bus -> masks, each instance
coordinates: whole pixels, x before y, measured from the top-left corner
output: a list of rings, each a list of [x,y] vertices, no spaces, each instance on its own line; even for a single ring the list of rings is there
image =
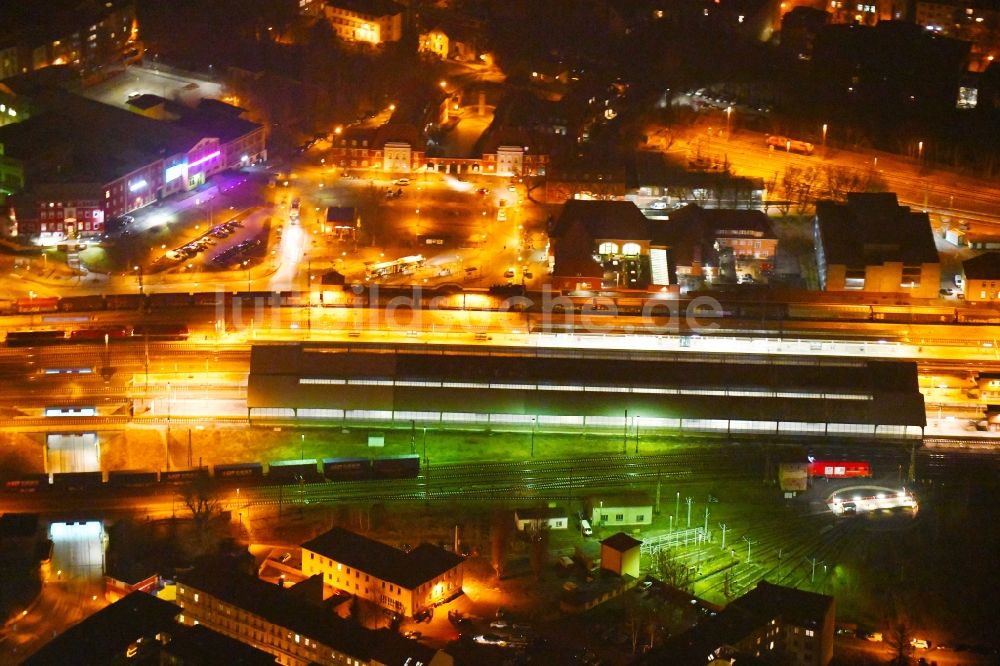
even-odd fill
[[[806,155],[812,155],[814,148],[814,144],[807,142],[788,138],[788,137],[776,135],[769,135],[766,142],[769,147],[776,150],[784,150],[787,152],[794,152]]]
[[[412,274],[423,265],[425,258],[421,255],[411,255],[393,261],[383,262],[372,264],[366,267],[366,278],[370,279],[374,278],[389,277],[402,274],[407,275]]]

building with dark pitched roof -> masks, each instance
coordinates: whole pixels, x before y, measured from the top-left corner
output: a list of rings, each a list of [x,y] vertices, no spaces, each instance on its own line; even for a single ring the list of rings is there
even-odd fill
[[[602,289],[654,289],[682,283],[684,288],[697,288],[704,283],[737,282],[737,273],[770,270],[777,250],[777,238],[766,215],[755,210],[706,209],[693,204],[656,219],[647,219],[631,201],[570,201],[566,202],[560,215],[550,229],[550,262],[553,287],[564,291],[596,291]]]
[[[633,202],[609,200],[568,200],[549,229],[550,247],[549,261],[553,287],[565,291],[597,291],[603,288],[621,288],[642,289],[653,282],[649,269],[651,258],[651,242],[649,222]]]
[[[160,666],[215,666],[222,661],[229,666],[268,666],[276,663],[275,656],[267,652],[215,631],[202,624],[181,628],[161,650]]]
[[[668,663],[680,666],[702,666],[710,663],[769,664],[778,663],[793,666],[826,666],[832,659],[835,617],[835,602],[833,597],[772,584],[762,581],[752,590],[735,600],[720,613],[704,619],[691,629],[670,639],[662,646],[646,654],[638,663],[645,665]]]
[[[322,576],[325,588],[331,592],[338,590],[366,599],[390,610],[412,617],[429,606],[460,593],[463,581],[463,558],[431,544],[422,544],[408,553],[336,526],[326,532],[302,544],[302,569],[305,576]]]
[[[327,0],[322,10],[339,38],[351,42],[360,42],[374,44],[399,41],[402,36],[402,23],[404,7],[391,0]]]
[[[280,587],[238,572],[224,565],[208,565],[183,575],[177,584],[177,602],[183,610],[178,620],[184,624],[200,624],[276,656],[280,663],[301,666],[312,664],[341,666],[345,663],[369,666],[402,666],[418,664],[449,666],[452,662],[450,656],[387,630],[371,630],[336,615],[330,602],[323,601],[323,584],[318,574],[292,587]]]
[[[177,606],[142,592],[133,592],[118,602],[108,606],[68,629],[48,643],[23,663],[29,666],[64,666],[68,664],[83,666],[100,666],[113,663],[123,663],[129,658],[138,662],[144,657],[156,655],[159,648],[161,634],[169,633],[176,627],[175,618],[180,612]]]
[[[963,262],[962,267],[964,278],[963,286],[966,302],[1000,303],[1000,252],[986,252]]]
[[[33,97],[40,110],[24,122],[0,127],[0,170],[5,180],[18,181],[25,191],[12,198],[19,236],[36,237],[44,243],[97,235],[105,230],[105,221],[151,203],[164,196],[198,187],[216,173],[266,158],[264,127],[230,115],[208,110],[191,109],[151,94],[135,98],[134,112],[104,104],[58,89],[44,88]],[[7,170],[21,174],[19,178],[6,176]],[[144,114],[157,115],[162,121]]]
[[[616,428],[636,424],[641,414],[641,427],[682,432],[754,432],[800,436],[804,434],[900,438],[919,437],[927,420],[914,363],[807,357],[768,365],[736,354],[722,362],[698,360],[686,353],[600,352],[539,348],[523,351],[439,347],[395,350],[356,345],[324,347],[314,344],[253,346],[247,396],[250,419],[354,422],[495,423],[505,427]]]
[[[601,568],[619,575],[628,575],[637,579],[639,575],[640,559],[640,549],[642,541],[634,538],[623,532],[619,532],[601,541]]]
[[[850,193],[845,204],[823,201],[817,203],[814,221],[815,249],[821,288],[825,291],[859,291],[877,293],[892,293],[919,298],[937,298],[940,285],[941,266],[927,213],[911,211],[909,207],[899,205],[895,193]]]

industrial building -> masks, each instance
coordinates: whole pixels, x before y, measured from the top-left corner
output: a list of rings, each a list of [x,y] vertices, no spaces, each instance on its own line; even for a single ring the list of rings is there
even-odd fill
[[[680,432],[747,433],[905,439],[921,437],[926,420],[915,363],[852,358],[752,359],[738,355],[656,354],[549,349],[469,348],[460,346],[414,347],[384,345],[300,344],[253,346],[248,387],[248,415],[252,422],[296,421],[449,426],[459,427],[659,430]]]

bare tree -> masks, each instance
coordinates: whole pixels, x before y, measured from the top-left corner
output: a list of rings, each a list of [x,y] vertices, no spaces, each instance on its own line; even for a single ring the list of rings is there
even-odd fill
[[[219,510],[220,503],[215,494],[211,479],[204,475],[200,475],[184,488],[182,495],[185,506],[190,510],[196,530],[200,531],[204,529],[212,518]]]
[[[683,590],[687,590],[691,583],[691,573],[687,566],[668,549],[664,548],[653,554],[651,566],[655,576],[667,585]]]
[[[505,561],[510,545],[512,527],[509,512],[499,510],[494,513],[490,532],[491,540],[491,563],[498,579],[502,578],[505,568]]]
[[[531,563],[536,579],[540,579],[548,563],[548,552],[550,531],[547,524],[529,529],[525,532],[529,542],[529,549]]]

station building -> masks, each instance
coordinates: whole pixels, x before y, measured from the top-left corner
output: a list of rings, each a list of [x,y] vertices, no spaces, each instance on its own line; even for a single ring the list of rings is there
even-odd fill
[[[851,358],[749,358],[741,355],[651,354],[640,352],[599,352],[538,348],[529,349],[449,346],[414,347],[371,344],[300,343],[253,346],[248,384],[248,415],[252,422],[308,422],[331,421],[355,424],[390,424],[492,428],[624,429],[733,434],[744,433],[903,439],[921,438],[926,416],[915,363]]]

